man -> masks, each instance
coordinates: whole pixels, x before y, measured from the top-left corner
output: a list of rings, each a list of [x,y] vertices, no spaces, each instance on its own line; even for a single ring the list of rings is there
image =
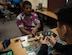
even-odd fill
[[[59,35],[61,40],[65,41],[67,44],[66,45],[62,45],[59,43],[57,43],[54,37],[45,37],[44,41],[42,38],[40,41],[42,44],[40,51],[39,50],[38,55],[48,55],[48,50],[47,52],[48,47],[47,44],[48,46],[48,41],[54,46],[52,47],[61,52],[61,54],[59,55],[72,55],[72,2],[70,3],[68,3],[57,10],[56,12],[58,19],[57,26],[58,30],[57,28],[58,32]]]
[[[16,20],[17,24],[17,25],[22,33],[22,34],[26,35],[29,34],[33,34],[34,35],[38,30],[39,27],[40,29],[40,22],[38,18],[38,15],[36,13],[32,12],[32,4],[28,1],[24,1],[23,4],[23,12],[18,15],[17,18],[17,22]]]

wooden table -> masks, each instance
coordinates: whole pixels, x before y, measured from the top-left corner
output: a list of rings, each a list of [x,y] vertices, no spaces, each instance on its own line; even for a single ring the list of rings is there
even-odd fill
[[[56,34],[58,35],[57,28],[54,28],[50,30],[52,31]]]
[[[56,14],[50,11],[44,10],[45,11],[39,10],[34,11],[37,13],[40,19],[41,25],[42,27],[43,25],[43,23],[47,25],[51,28],[56,28],[57,24],[57,18]]]
[[[17,38],[11,39],[11,43],[7,49],[12,49],[14,54],[15,55],[27,55],[26,52],[25,48],[22,48],[20,40],[17,42],[14,41],[17,39],[19,39],[19,37]],[[0,49],[4,48],[3,47],[0,41]],[[6,49],[5,48],[5,50],[6,50]]]
[[[20,37],[16,38],[11,39],[11,42],[8,48],[7,48],[4,50],[11,49],[12,49],[14,54],[15,55],[27,55],[26,50],[25,48],[22,48],[20,40],[17,42],[15,42],[16,39],[20,39]],[[56,29],[58,28],[53,28],[55,29],[51,29],[52,31],[58,35],[57,30]],[[1,43],[3,42],[0,42],[0,50],[4,48],[3,47]]]
[[[57,20],[57,17],[53,12],[45,10],[45,11],[38,10],[34,11],[42,14],[53,18]]]

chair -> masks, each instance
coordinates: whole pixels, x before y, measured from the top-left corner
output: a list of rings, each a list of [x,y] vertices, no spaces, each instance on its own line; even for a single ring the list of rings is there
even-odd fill
[[[1,19],[4,25],[5,20],[9,20],[7,19],[6,19],[4,14],[0,9],[0,21]]]
[[[4,21],[5,18],[1,10],[0,11],[0,20],[3,20],[3,24],[4,22]]]

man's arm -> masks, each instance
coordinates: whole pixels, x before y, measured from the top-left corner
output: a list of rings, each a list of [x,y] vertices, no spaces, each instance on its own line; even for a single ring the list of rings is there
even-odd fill
[[[35,34],[41,26],[40,23],[40,21],[37,14],[33,15],[35,16],[35,21],[37,25],[35,27],[32,31],[32,34]]]
[[[19,28],[23,35],[24,34],[32,34],[32,33],[24,29],[24,27],[19,27]]]
[[[40,27],[40,23],[36,25],[35,28],[36,29],[38,30]]]
[[[20,13],[17,17],[16,23],[19,29],[22,33],[23,34],[32,34],[30,32],[24,29],[24,25],[22,20],[21,19],[21,15]]]
[[[48,47],[47,43],[48,45],[47,38],[46,36],[43,40],[43,38],[40,39],[40,43],[42,44],[40,49],[37,55],[48,55]]]
[[[40,28],[40,24],[37,24],[33,30],[32,29],[32,34],[35,34],[38,30]]]
[[[48,51],[46,50],[48,50],[48,46],[46,44],[42,44],[42,45],[37,55],[48,55]]]
[[[61,52],[65,51],[65,45],[63,45],[59,43],[56,42],[56,43],[53,48]]]
[[[53,36],[49,36],[51,37],[48,37],[48,41],[51,42],[49,43],[53,45],[53,48],[61,52],[65,51],[65,45],[63,45],[57,42],[55,38]]]

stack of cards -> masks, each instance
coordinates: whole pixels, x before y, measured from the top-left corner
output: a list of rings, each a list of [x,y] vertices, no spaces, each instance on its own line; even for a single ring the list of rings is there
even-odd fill
[[[20,38],[21,44],[23,48],[29,46],[28,42],[27,39],[28,41],[28,36],[23,36],[21,37]]]
[[[38,41],[33,41],[36,39],[34,38],[28,38],[28,36],[23,36],[21,37],[20,38],[21,44],[23,48],[26,48],[27,54],[28,55],[36,55],[36,51],[38,51],[40,47],[40,43],[39,45]]]

